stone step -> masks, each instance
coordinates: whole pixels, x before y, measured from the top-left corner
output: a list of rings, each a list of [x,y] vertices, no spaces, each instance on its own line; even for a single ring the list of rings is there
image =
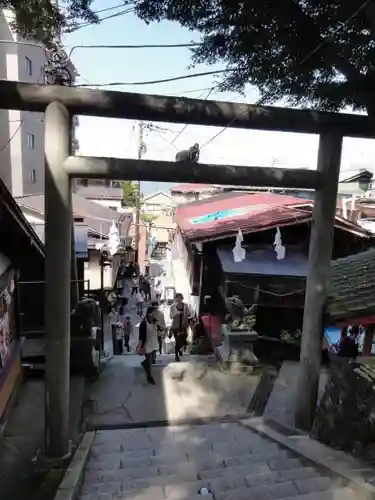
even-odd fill
[[[129,453],[113,453],[99,454],[95,452],[91,454],[87,465],[87,469],[96,470],[114,469],[118,468],[122,469],[149,466],[160,466],[178,463],[194,462],[204,468],[214,468],[215,464],[228,466],[250,464],[256,462],[263,462],[266,460],[274,460],[289,458],[290,456],[289,452],[285,450],[272,450],[268,453],[265,452],[251,453],[250,452],[237,454],[235,452],[226,454],[216,453],[204,453],[190,452],[176,455],[174,454],[162,453],[150,456],[147,452],[139,456],[135,456]]]
[[[211,493],[204,495],[205,500],[282,500],[359,500],[354,492],[348,488],[329,489],[312,491],[306,494],[299,494],[297,487],[294,483],[289,482],[278,485],[271,485],[248,488],[243,488],[225,491],[215,494]],[[153,487],[148,489],[119,491],[115,493],[101,493],[82,495],[79,500],[188,500],[202,500],[202,496],[194,490],[187,490],[182,487],[176,487],[167,489],[160,487]]]
[[[313,491],[307,494],[299,494],[297,489],[294,483],[282,483],[281,485],[263,486],[253,488],[239,489],[219,493],[214,496],[215,500],[300,500],[359,500],[354,491],[347,488],[341,488],[337,489],[333,488],[322,490]],[[126,496],[120,496],[121,500],[134,500],[138,497]]]
[[[328,478],[320,477],[312,467],[306,467],[290,468],[282,470],[270,471],[266,464],[262,464],[261,468],[255,467],[245,467],[241,466],[202,471],[194,467],[185,467],[178,469],[178,465],[162,474],[160,469],[149,467],[143,469],[103,471],[98,473],[97,471],[87,472],[82,492],[86,494],[93,493],[116,493],[123,490],[156,487],[173,487],[177,485],[183,485],[190,490],[198,491],[202,486],[212,490],[215,494],[224,491],[241,487],[254,487],[295,481],[301,493],[309,490],[303,488],[322,488],[322,484],[328,487],[332,483]]]
[[[358,499],[352,490],[343,487],[343,483],[323,476],[315,469],[276,444],[234,423],[224,424],[211,424],[200,426],[139,429],[117,431],[101,431],[96,434],[86,468],[84,480],[79,500],[201,500],[199,492],[203,488],[207,489],[206,500],[351,500]]]
[[[121,457],[115,458],[105,462],[96,461],[89,460],[86,466],[85,482],[99,483],[104,481],[117,480],[112,478],[124,477],[135,478],[141,477],[146,469],[155,476],[169,476],[172,474],[177,474],[182,471],[191,473],[193,476],[199,474],[200,479],[207,479],[234,472],[247,474],[250,471],[256,471],[260,474],[272,471],[281,471],[300,468],[303,464],[297,459],[291,458],[284,454],[267,456],[261,455],[251,455],[235,457],[223,458],[216,456],[201,457],[196,460],[187,461],[166,461],[157,457],[145,458],[122,461]]]

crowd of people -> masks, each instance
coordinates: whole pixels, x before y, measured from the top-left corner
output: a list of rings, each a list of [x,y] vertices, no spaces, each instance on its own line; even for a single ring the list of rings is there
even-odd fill
[[[131,279],[131,285],[128,296],[123,293],[118,296],[116,303],[112,305],[108,318],[111,325],[112,333],[119,345],[118,352],[122,353],[124,348],[130,354],[131,346],[135,333],[135,329],[129,309],[135,305],[136,313],[140,318],[138,341],[136,352],[144,358],[141,364],[145,371],[148,383],[154,385],[155,381],[152,375],[152,365],[156,363],[157,353],[164,354],[166,337],[170,339],[174,338],[175,349],[175,361],[179,362],[187,348],[188,329],[191,320],[189,307],[184,301],[182,293],[176,293],[174,302],[170,307],[170,327],[167,327],[164,314],[160,307],[163,296],[163,288],[161,279],[156,280],[152,287],[149,277],[140,275],[139,279],[135,273]]]

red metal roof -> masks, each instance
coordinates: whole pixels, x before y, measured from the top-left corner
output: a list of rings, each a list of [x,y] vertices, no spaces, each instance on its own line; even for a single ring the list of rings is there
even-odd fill
[[[241,193],[232,193],[232,196],[214,196],[208,199],[177,207],[176,212],[176,222],[187,239],[196,240],[201,240],[226,237],[235,234],[240,228],[244,234],[267,229],[272,227],[304,222],[311,219],[311,212],[292,207],[303,206],[312,202],[300,198],[268,193],[255,194]],[[215,220],[201,223],[194,223],[193,219],[224,210],[237,210],[239,213]]]
[[[212,185],[202,184],[182,184],[173,187],[169,190],[173,193],[196,193],[215,190],[217,189],[216,187]]]
[[[251,194],[245,193],[232,193],[232,196],[220,195],[181,206],[176,208],[176,223],[186,238],[193,241],[200,241],[225,238],[235,235],[239,229],[245,234],[269,229],[278,226],[299,224],[311,220],[312,214],[312,201],[300,198],[270,193]],[[357,225],[337,217],[336,226],[348,231],[367,237],[369,233]],[[236,210],[236,212],[223,217],[201,222],[194,219],[227,210]]]

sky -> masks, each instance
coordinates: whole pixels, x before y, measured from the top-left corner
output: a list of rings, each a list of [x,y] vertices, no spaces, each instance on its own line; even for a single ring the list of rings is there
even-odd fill
[[[130,13],[105,21],[99,25],[85,27],[64,37],[64,42],[68,50],[73,49],[72,60],[79,74],[76,83],[94,86],[114,82],[144,82],[223,68],[219,63],[215,66],[201,65],[189,70],[190,54],[189,48],[152,48],[128,49],[80,48],[79,45],[108,45],[181,44],[199,41],[199,34],[188,30],[176,23],[164,22],[147,25]],[[158,129],[147,133],[145,137],[147,151],[144,157],[150,159],[174,161],[177,151],[189,148],[194,143],[202,144],[200,162],[206,163],[267,166],[273,165],[294,168],[316,168],[318,137],[314,135],[256,131],[228,128],[216,138],[211,140],[222,128],[189,125],[177,138],[184,125],[157,123]],[[77,133],[80,144],[80,153],[84,155],[135,158],[137,153],[138,135],[135,121],[87,117],[80,117],[80,125]],[[153,85],[122,85],[102,88],[130,92],[204,98],[220,76],[213,75]],[[341,171],[362,168],[373,168],[375,157],[374,140],[344,138],[344,142]],[[256,89],[249,87],[244,96],[232,92],[222,93],[213,92],[209,99],[255,103],[258,97]],[[142,183],[142,190],[146,193],[168,189],[171,184],[159,183]],[[96,0],[93,5],[94,10],[106,9],[120,4],[120,0]],[[120,8],[101,14],[106,15],[119,12]]]

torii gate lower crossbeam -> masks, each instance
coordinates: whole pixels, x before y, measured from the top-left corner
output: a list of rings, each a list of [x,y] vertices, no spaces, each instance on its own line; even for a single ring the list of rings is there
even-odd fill
[[[46,108],[45,122],[46,146],[46,184],[45,189],[46,213],[46,311],[45,322],[46,326],[47,450],[50,457],[61,457],[69,453],[68,425],[69,413],[70,326],[71,204],[70,178],[75,177],[90,177],[123,180],[139,179],[167,182],[204,182],[235,185],[250,185],[315,188],[316,192],[311,233],[309,263],[302,337],[299,403],[297,411],[297,424],[304,429],[310,429],[314,415],[320,362],[320,353],[323,312],[330,266],[338,180],[341,159],[342,137],[339,132],[326,132],[320,137],[318,167],[317,171],[279,169],[275,168],[208,165],[100,158],[70,157],[71,119],[67,108],[55,101]]]

